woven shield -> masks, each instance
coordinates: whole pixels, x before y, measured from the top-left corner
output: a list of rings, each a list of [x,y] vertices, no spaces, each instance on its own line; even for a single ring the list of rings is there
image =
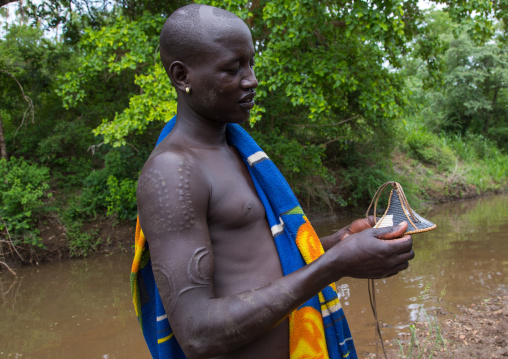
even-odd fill
[[[416,212],[411,209],[401,186],[398,182],[390,181],[382,185],[377,191],[367,211],[367,218],[369,215],[370,209],[374,206],[374,214],[376,222],[375,228],[380,228],[392,226],[395,226],[404,221],[408,223],[407,231],[403,234],[413,234],[432,230],[436,228],[435,224],[417,214]],[[376,218],[376,209],[378,200],[384,190],[389,187],[392,187],[386,210],[379,220]]]

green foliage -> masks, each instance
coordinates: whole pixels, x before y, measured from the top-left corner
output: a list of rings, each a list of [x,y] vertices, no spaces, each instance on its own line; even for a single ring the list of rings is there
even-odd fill
[[[107,215],[115,215],[121,219],[128,219],[132,220],[136,218],[136,181],[139,171],[144,161],[145,155],[139,153],[128,147],[110,149],[104,157],[104,168],[98,169],[91,172],[83,181],[83,189],[79,198],[78,204],[74,209],[82,215],[94,217],[103,212],[107,211]]]
[[[176,92],[170,83],[169,79],[162,66],[157,66],[152,74],[136,76],[135,83],[143,89],[142,94],[131,97],[129,103],[129,108],[125,109],[122,113],[115,114],[115,118],[111,121],[104,119],[102,123],[94,132],[97,135],[103,135],[105,143],[110,143],[116,147],[121,146],[126,144],[126,139],[133,131],[144,132],[150,123],[154,121],[167,122],[176,114]]]
[[[380,184],[392,179],[401,182],[413,204],[416,198],[438,192],[457,195],[467,190],[490,191],[506,187],[508,176],[508,85],[507,30],[508,8],[504,2],[437,0],[431,2],[445,6],[442,11],[421,12],[417,0],[330,1],[290,0],[202,0],[197,2],[223,7],[239,15],[251,27],[256,53],[257,97],[248,130],[279,167],[307,210],[325,210],[347,205],[364,207]],[[97,249],[100,241],[89,220],[109,216],[131,220],[136,214],[135,186],[138,173],[154,145],[159,130],[176,112],[176,93],[159,61],[158,40],[161,26],[171,11],[189,1],[155,1],[151,0],[112,2],[105,0],[73,3],[72,12],[67,1],[44,0],[28,4],[27,13],[34,21],[34,26],[9,25],[0,44],[0,71],[0,83],[0,113],[9,155],[15,159],[2,165],[2,170],[20,178],[19,186],[0,184],[9,214],[2,214],[18,240],[38,243],[36,225],[49,190],[47,170],[51,167],[52,185],[60,207],[57,215],[67,229],[67,240],[73,256],[85,256]],[[40,25],[59,28],[59,38],[44,37]],[[28,105],[27,97],[33,102],[34,116],[23,117]],[[30,177],[31,189],[23,180]]]
[[[109,176],[107,183],[110,194],[105,198],[108,204],[107,215],[116,215],[121,219],[135,220],[137,215],[136,189],[137,181],[126,179],[119,181],[115,176]]]
[[[473,185],[481,192],[503,189],[508,178],[508,155],[500,151],[496,143],[483,137],[482,135],[477,135],[469,134],[464,137],[458,134],[447,136],[449,145],[468,166],[468,170],[465,174],[465,180]]]
[[[323,177],[326,175],[326,168],[321,164],[324,157],[325,146],[312,144],[308,143],[305,145],[300,144],[297,140],[282,135],[275,131],[267,133],[261,133],[256,131],[251,134],[257,142],[271,157],[275,164],[287,174],[287,179],[290,184],[298,183],[298,178],[317,175]]]
[[[71,2],[64,0],[28,0],[24,8],[27,17],[33,20],[33,22],[38,24],[43,23],[46,27],[62,31],[60,38],[68,44],[73,45],[78,43],[83,33],[83,29],[88,28],[98,30],[107,25],[114,22],[115,18],[121,15],[131,20],[135,20],[141,17],[146,13],[157,14],[166,17],[176,9],[190,2],[186,0],[132,0],[112,1],[108,0],[78,1]]]
[[[85,231],[82,222],[78,220],[74,220],[69,222],[65,222],[67,231],[67,241],[70,252],[71,257],[85,257],[91,254],[96,251],[100,243],[101,243],[101,239],[97,237],[98,230]]]
[[[93,253],[97,248],[101,241],[97,236],[98,231],[94,229],[89,230],[85,229],[86,220],[83,216],[83,205],[79,197],[71,197],[65,200],[65,204],[59,211],[59,216],[66,229],[66,239],[70,254],[73,257],[85,257]]]
[[[490,127],[500,127],[504,130],[508,125],[506,118],[508,87],[508,56],[507,49],[493,44],[474,46],[467,36],[464,34],[457,39],[452,41],[446,55],[447,70],[444,89],[446,95],[443,99],[442,104],[444,115],[444,122],[442,126],[447,131],[461,131],[462,135],[469,131],[488,135]]]
[[[97,74],[101,74],[106,77],[122,75],[124,71],[131,70],[137,73],[141,72],[143,67],[155,61],[156,56],[157,36],[165,19],[147,13],[137,21],[129,21],[119,16],[113,24],[96,31],[92,29],[86,29],[78,45],[81,56],[77,58],[76,70],[67,73],[59,78],[61,87],[56,91],[61,97],[66,108],[72,108],[84,99],[86,93],[83,87],[85,83],[94,79]]]
[[[346,193],[349,192],[347,199],[347,204],[355,206],[359,206],[368,202],[372,198],[379,187],[383,184],[388,181],[394,180],[393,174],[390,170],[389,161],[386,160],[381,162],[376,162],[368,164],[362,163],[357,167],[352,166],[341,174],[341,178],[343,181],[343,186]]]
[[[327,189],[332,182],[322,163],[327,143],[334,143],[334,151],[326,150],[327,161],[343,163],[348,146],[357,148],[374,135],[390,133],[396,127],[395,123],[408,109],[409,101],[402,72],[392,70],[404,66],[403,55],[410,54],[423,60],[429,73],[439,73],[443,67],[438,56],[446,47],[438,31],[443,20],[427,22],[416,1],[373,1],[319,2],[304,0],[271,0],[252,3],[244,0],[232,0],[221,2],[203,0],[199,2],[225,8],[241,16],[251,27],[257,52],[256,73],[260,83],[251,122],[257,133],[279,137],[272,141],[264,141],[299,196],[308,197],[314,191],[309,185],[317,175],[324,186],[320,193],[328,193],[328,199],[341,198]],[[149,124],[165,122],[176,113],[176,95],[159,63],[156,45],[163,18],[146,14],[132,21],[121,17],[99,30],[88,29],[79,44],[78,69],[62,76],[59,92],[66,106],[73,107],[90,96],[86,86],[100,74],[107,78],[134,73],[133,84],[139,90],[129,93],[129,107],[105,118],[93,133],[114,146],[124,146],[148,129]],[[457,1],[448,1],[449,21],[463,15],[488,25],[488,17],[496,8],[477,3],[472,8]],[[414,146],[414,154],[448,167],[453,156],[441,145],[436,153],[421,147],[427,139],[409,139]],[[375,146],[388,159],[390,146]],[[276,158],[288,152],[298,154],[285,159]],[[381,168],[367,178],[378,178]],[[368,173],[373,166],[366,166],[361,173]],[[413,38],[419,46],[411,47]],[[365,193],[354,198],[366,198]],[[256,135],[262,143],[264,136]],[[359,171],[357,178],[363,183]],[[474,34],[484,31],[478,28]]]
[[[448,168],[456,162],[456,158],[452,150],[441,141],[437,135],[427,131],[424,129],[419,129],[408,134],[406,141],[410,154],[415,158],[426,164],[431,164],[436,166],[441,169]]]
[[[494,191],[505,188],[508,177],[508,156],[501,151],[495,142],[486,138],[482,135],[470,133],[464,136],[459,133],[450,133],[442,132],[438,135],[429,131],[421,123],[422,119],[408,118],[407,124],[403,130],[405,141],[398,147],[408,153],[415,161],[404,167],[404,175],[411,178],[414,187],[419,188],[422,195],[432,193],[440,193],[451,196],[459,196],[463,193],[470,193],[475,191],[479,193]]]
[[[42,246],[42,242],[37,227],[37,216],[48,210],[47,205],[44,200],[53,197],[49,190],[49,169],[44,167],[29,163],[23,159],[12,158],[8,163],[4,158],[0,160],[0,193],[0,218],[3,220],[0,223],[0,230],[6,234],[7,230],[15,245],[24,244],[29,244],[33,246]]]
[[[343,160],[344,164],[339,167],[336,175],[339,179],[342,193],[347,205],[355,207],[366,208],[379,187],[387,181],[396,181],[401,183],[410,202],[415,206],[419,201],[417,195],[419,192],[412,180],[393,170],[391,151],[393,147],[383,141],[378,140],[367,143],[365,147],[356,145],[346,151]],[[381,205],[388,198],[381,198]],[[389,151],[382,150],[383,146],[389,148]],[[392,139],[394,144],[399,139]]]
[[[445,16],[440,12],[432,12],[427,16],[431,25],[430,32],[443,42],[445,51],[439,55],[436,61],[442,64],[441,83],[426,84],[427,67],[418,60],[408,58],[407,87],[411,104],[411,111],[406,119],[403,131],[405,140],[400,147],[403,151],[407,151],[415,161],[411,169],[407,169],[407,174],[414,177],[423,193],[439,193],[443,191],[445,195],[460,196],[464,193],[494,191],[504,187],[508,178],[506,170],[508,157],[501,152],[506,146],[508,123],[506,119],[507,101],[507,70],[506,43],[495,38],[486,44],[476,38],[472,34],[470,25],[462,25],[453,21],[455,15]]]

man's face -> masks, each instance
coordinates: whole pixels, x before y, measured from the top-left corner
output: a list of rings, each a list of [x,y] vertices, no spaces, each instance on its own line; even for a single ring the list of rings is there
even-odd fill
[[[247,120],[254,105],[253,99],[255,94],[254,90],[258,84],[253,69],[255,52],[250,32],[246,25],[239,21],[228,22],[228,26],[216,27],[202,34],[205,44],[200,52],[203,56],[189,67],[189,78],[192,90],[191,95],[186,99],[189,106],[198,114],[206,119],[223,123],[240,123]]]

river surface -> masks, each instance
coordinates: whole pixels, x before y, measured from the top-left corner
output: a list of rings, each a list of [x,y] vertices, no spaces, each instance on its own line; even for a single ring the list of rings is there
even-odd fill
[[[111,359],[150,358],[132,307],[129,279],[131,255],[111,255],[42,265],[38,267],[19,267],[17,279],[4,270],[0,275],[0,358],[38,358]],[[438,307],[452,313],[458,313],[456,306],[460,304],[466,305],[488,298],[490,293],[500,286],[508,284],[508,196],[493,196],[470,201],[460,201],[428,208],[420,213],[439,226],[435,231],[413,235],[416,257],[407,270],[394,277],[376,281],[376,296],[379,319],[387,325],[383,330],[385,339],[395,338],[402,330],[408,332],[408,326],[417,319],[425,320],[425,313]],[[374,322],[368,299],[367,281],[347,278],[338,283],[342,304],[347,316],[359,354],[366,350],[374,351]],[[325,222],[315,227],[320,235],[328,235],[346,223]]]

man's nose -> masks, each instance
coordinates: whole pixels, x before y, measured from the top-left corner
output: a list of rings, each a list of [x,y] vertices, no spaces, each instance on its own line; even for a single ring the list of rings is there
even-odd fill
[[[258,82],[257,80],[253,69],[249,67],[249,71],[246,75],[246,76],[242,81],[242,87],[247,88],[255,88],[258,86]]]

